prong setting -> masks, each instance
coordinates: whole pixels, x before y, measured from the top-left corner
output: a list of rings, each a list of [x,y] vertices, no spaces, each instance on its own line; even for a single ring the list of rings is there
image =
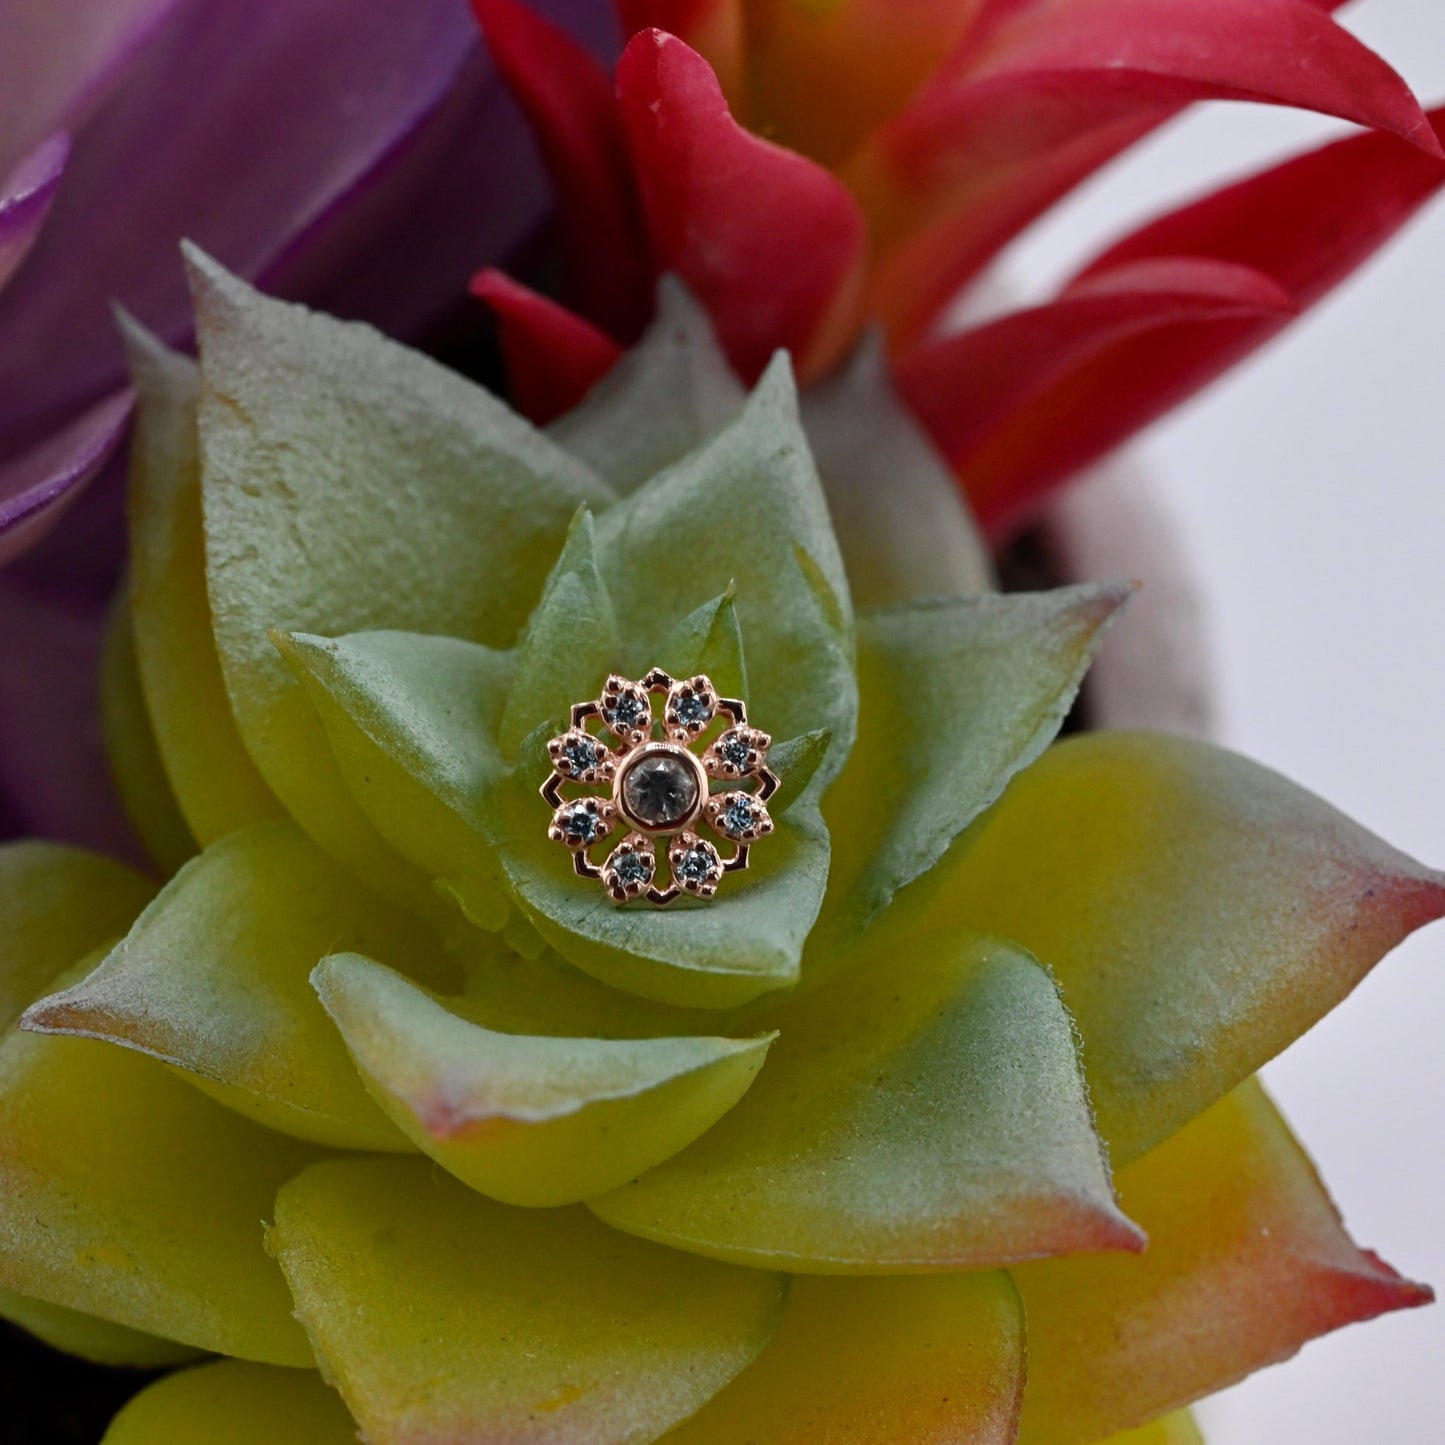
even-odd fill
[[[548,750],[554,770],[566,780],[585,784],[611,781],[616,768],[617,756],[598,738],[581,727],[575,727],[549,741]]]
[[[624,903],[640,897],[651,888],[656,872],[656,853],[651,839],[635,832],[626,836],[609,854],[601,870],[602,883],[610,898],[616,903]]]
[[[669,689],[665,705],[664,720],[668,737],[676,741],[689,742],[701,735],[717,716],[719,700],[710,680],[704,675],[697,675],[691,679],[674,682]]]
[[[611,801],[605,798],[585,797],[562,802],[556,809],[548,833],[549,838],[564,844],[575,853],[583,851],[607,837],[615,828],[616,810]]]
[[[772,739],[767,733],[745,726],[734,726],[722,733],[708,748],[703,756],[703,764],[710,776],[724,780],[734,780],[756,774],[765,764]]]
[[[630,748],[650,737],[653,723],[652,709],[648,689],[615,674],[608,678],[597,706],[607,729],[624,748]]]
[[[716,832],[737,843],[751,843],[771,833],[774,825],[765,807],[754,794],[740,790],[732,790],[712,795],[708,800],[705,811],[708,822]]]
[[[722,859],[713,844],[690,831],[684,831],[675,838],[669,847],[668,855],[674,881],[680,889],[695,896],[706,899],[715,895],[724,869]]]

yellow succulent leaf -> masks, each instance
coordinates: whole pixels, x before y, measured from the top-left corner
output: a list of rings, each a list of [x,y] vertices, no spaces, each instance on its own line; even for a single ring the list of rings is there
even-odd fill
[[[415,1145],[472,1188],[513,1205],[552,1206],[574,1203],[616,1187],[675,1154],[708,1129],[743,1096],[762,1067],[772,1036],[748,1039],[701,1037],[614,1039],[525,1036],[495,1031],[467,1015],[466,999],[444,1004],[400,975],[355,953],[323,959],[312,979],[377,1104]]]
[[[268,1127],[331,1147],[409,1151],[409,1144],[374,1104],[309,983],[310,970],[328,950],[351,946],[425,965],[435,946],[416,921],[369,893],[288,820],[251,825],[212,845],[171,881],[99,967],[79,982],[36,1003],[26,1014],[26,1027],[42,1032],[99,1038],[146,1053],[180,1070],[195,1086]]]
[[[31,840],[0,845],[0,978],[0,1030],[6,1029],[53,980],[106,941],[124,934],[155,892],[154,884],[132,869],[94,853],[49,842]]]
[[[356,1445],[356,1426],[341,1401],[314,1370],[287,1369],[228,1360],[179,1371],[151,1385],[131,1400],[113,1420],[100,1445],[263,1445]]]
[[[201,847],[248,823],[279,815],[282,809],[245,750],[235,725],[216,650],[206,580],[197,421],[198,371],[192,359],[172,351],[133,320],[121,318],[138,402],[129,476],[130,605],[137,668],[162,761],[182,814]]]
[[[891,931],[884,917],[868,955],[830,985],[758,1019],[781,1031],[766,1068],[744,1099],[692,1147],[590,1206],[611,1225],[659,1242],[735,1262],[808,1273],[884,1274],[977,1268],[1061,1251],[1140,1248],[1141,1236],[1115,1206],[1103,1152],[1093,1131],[1071,1025],[1053,983],[1036,961],[1004,941],[961,935],[946,944]]]
[[[105,628],[100,674],[101,718],[109,766],[127,817],[157,867],[167,877],[197,852],[197,844],[180,810],[162,760],[138,675],[131,612],[122,598],[112,606]]]
[[[794,1278],[782,1324],[764,1355],[689,1421],[665,1437],[665,1445],[927,1445],[1014,1445],[1025,1372],[1023,1315],[1018,1296],[1005,1274],[990,1272],[926,1277],[859,1279]]]
[[[415,1445],[420,1440],[503,1439],[514,1445],[594,1445],[597,1440],[648,1442],[691,1415],[756,1358],[775,1330],[785,1291],[781,1277],[717,1264],[618,1235],[581,1210],[519,1210],[484,1199],[423,1161],[375,1160],[323,1162],[282,1190],[268,1244],[281,1263],[324,1370],[337,1387],[372,1445]]]
[[[1349,1323],[1430,1301],[1429,1290],[1402,1279],[1378,1258],[1352,1244],[1312,1165],[1257,1082],[1241,1086],[1160,1147],[1118,1174],[1120,1201],[1149,1234],[1149,1248],[1137,1258],[1080,1258],[1032,1263],[1013,1271],[1027,1310],[1030,1365],[1020,1445],[1081,1445],[1175,1409],[1292,1354],[1312,1338]]]
[[[262,1248],[262,1228],[280,1184],[316,1157],[314,1149],[249,1123],[206,1099],[153,1060],[93,1040],[49,1037],[13,1029],[0,1040],[0,1288],[203,1350],[293,1366],[313,1363],[304,1335],[292,1317],[284,1281]]]
[[[1097,1445],[1205,1445],[1204,1440],[1189,1411],[1173,1413],[1136,1429],[1125,1431],[1109,1437]]]
[[[1049,966],[1078,1025],[1099,1129],[1120,1165],[1161,1141],[1240,1082],[1338,1003],[1379,958],[1411,930],[1445,912],[1445,882],[1308,793],[1259,765],[1207,744],[1153,734],[1096,733],[1062,742],[1021,775],[937,871],[929,917],[941,934],[965,926],[1014,938]]]
[[[53,1348],[106,1366],[151,1369],[182,1363],[198,1356],[195,1348],[134,1330],[85,1313],[0,1289],[0,1316],[19,1326]]]

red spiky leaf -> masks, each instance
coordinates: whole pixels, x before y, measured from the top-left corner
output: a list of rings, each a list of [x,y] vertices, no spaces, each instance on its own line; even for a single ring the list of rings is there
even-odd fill
[[[650,313],[652,276],[640,225],[634,188],[611,81],[602,65],[569,35],[515,0],[471,0],[499,70],[529,120],[555,188],[568,287],[575,304],[584,315],[624,341],[634,339]]]
[[[776,348],[789,348],[802,375],[814,373],[834,357],[855,326],[865,247],[864,221],[849,193],[828,171],[794,152],[775,146],[744,130],[734,120],[708,62],[674,36],[649,29],[632,38],[618,66],[618,91],[623,121],[636,170],[653,257],[658,269],[678,273],[712,315],[728,357],[743,377],[755,380]]]
[[[1297,312],[1319,300],[1378,249],[1445,183],[1445,163],[1391,136],[1375,134],[1346,139],[1287,162],[1169,214],[1111,248],[1083,271],[1081,281],[1170,255],[1248,266],[1273,279],[1290,297]],[[1229,319],[1197,319],[1119,338],[1034,395],[960,463],[960,475],[985,526],[996,536],[1024,521],[1053,488],[1192,395],[1277,334],[1292,317],[1277,312]],[[1444,109],[1432,113],[1433,124],[1445,134]],[[909,373],[919,372],[924,362],[908,358]]]
[[[488,304],[495,316],[512,404],[538,426],[573,408],[613,365],[621,351],[617,343],[598,328],[553,301],[525,287],[499,271],[490,268],[476,275],[470,286],[471,293]]]
[[[1434,132],[1402,79],[1311,0],[1177,0],[1162,8],[1154,0],[1061,0],[1054,4],[1013,6],[986,19],[969,42],[910,107],[883,129],[847,172],[884,248],[872,286],[872,308],[887,319],[896,345],[917,335],[953,295],[1011,236],[1095,169],[1189,102],[1207,99],[1252,100],[1314,110],[1401,136],[1430,154],[1441,154]]]

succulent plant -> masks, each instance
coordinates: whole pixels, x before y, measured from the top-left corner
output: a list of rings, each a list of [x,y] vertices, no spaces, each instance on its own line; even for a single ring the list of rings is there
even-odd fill
[[[1332,18],[1336,0],[937,0],[905,7],[868,0],[813,4],[776,0],[620,0],[627,43],[613,77],[570,38],[517,0],[472,0],[499,66],[531,121],[555,184],[564,257],[560,303],[488,270],[473,285],[498,314],[514,395],[522,411],[545,421],[575,402],[609,367],[649,312],[655,270],[678,273],[709,309],[732,364],[751,381],[784,345],[808,382],[835,367],[865,325],[884,333],[898,391],[958,476],[987,535],[998,542],[1032,519],[1056,488],[1268,341],[1375,252],[1445,181],[1440,134],[1445,112],[1424,113],[1396,72]],[[1009,242],[1075,187],[1194,101],[1243,99],[1317,111],[1372,128],[1161,215],[1088,259],[1052,299],[1003,313],[992,296],[979,316],[975,288]]]
[[[91,1359],[157,1364],[228,1355],[147,1388],[112,1425],[110,1445],[194,1439],[407,1442],[986,1442],[1191,1441],[1187,1403],[1335,1327],[1430,1297],[1349,1240],[1312,1167],[1251,1074],[1341,998],[1405,933],[1445,911],[1445,882],[1268,770],[1206,744],[1140,733],[1055,737],[1127,583],[999,596],[949,477],[868,355],[799,406],[785,354],[744,395],[686,292],[666,286],[659,321],[582,407],[541,432],[482,389],[369,330],[265,297],[193,253],[200,368],[128,325],[139,412],[131,491],[132,573],[107,660],[107,723],[126,799],[168,881],[56,844],[1,849],[0,1313]],[[777,783],[767,844],[714,901],[612,902],[572,870],[539,792],[578,702],[657,667],[718,700],[746,699]]]

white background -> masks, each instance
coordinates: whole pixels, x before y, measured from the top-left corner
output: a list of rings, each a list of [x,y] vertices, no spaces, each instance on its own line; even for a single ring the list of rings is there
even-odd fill
[[[1136,450],[1174,516],[1208,608],[1222,741],[1292,776],[1416,857],[1445,866],[1445,257],[1445,195],[1363,272],[1269,350],[1147,435]],[[1385,961],[1346,1004],[1264,1071],[1266,1082],[1318,1163],[1355,1238],[1413,1278],[1445,1284],[1445,922],[1419,933]],[[1200,1407],[1199,1418],[1211,1445],[1438,1445],[1445,1441],[1445,1308],[1436,1305],[1340,1332]],[[1260,108],[1219,106],[1188,117],[1088,188],[1011,259],[1031,293],[1063,277],[1122,221],[1337,132],[1337,125]],[[1344,12],[1344,23],[1399,68],[1428,105],[1445,101],[1445,5],[1436,0],[1365,0]]]

